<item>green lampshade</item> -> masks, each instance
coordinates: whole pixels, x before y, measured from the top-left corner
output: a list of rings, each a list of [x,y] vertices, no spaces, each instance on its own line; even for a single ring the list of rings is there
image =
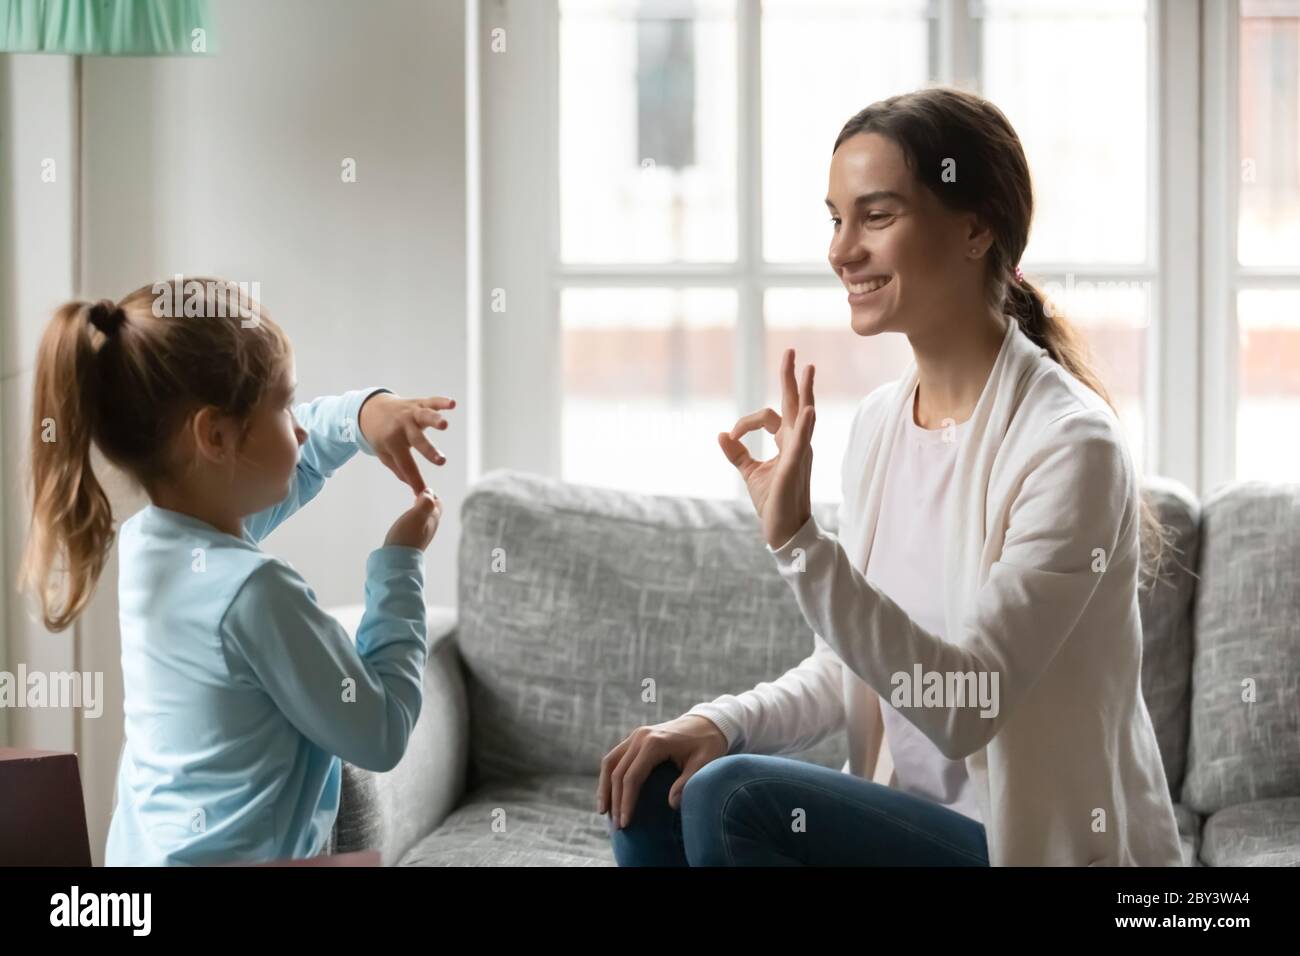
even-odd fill
[[[214,51],[212,26],[207,0],[0,0],[0,51],[13,52],[138,56],[167,55],[203,55]]]

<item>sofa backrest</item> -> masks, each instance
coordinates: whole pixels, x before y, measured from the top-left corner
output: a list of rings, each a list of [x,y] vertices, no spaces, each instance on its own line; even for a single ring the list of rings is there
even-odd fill
[[[463,503],[459,566],[459,649],[464,661],[471,708],[470,766],[475,778],[536,773],[595,773],[604,754],[635,727],[674,718],[696,703],[772,680],[811,652],[812,634],[762,542],[750,503],[651,496],[575,485],[521,472],[497,470],[478,483]],[[1199,515],[1196,500],[1173,481],[1151,479],[1143,492],[1171,534],[1171,548],[1160,578],[1139,595],[1144,634],[1142,683],[1173,795],[1180,793],[1186,763]],[[847,756],[844,735],[838,733],[800,757],[837,768]],[[814,511],[821,527],[836,530],[835,509],[819,505]]]
[[[1220,488],[1203,502],[1199,577],[1195,607],[1196,646],[1192,670],[1192,700],[1187,772],[1182,799],[1200,814],[1211,814],[1229,806],[1265,799],[1300,796],[1300,485],[1245,482]]]
[[[1146,578],[1138,597],[1143,628],[1142,689],[1155,730],[1171,795],[1177,800],[1182,785],[1186,765],[1191,685],[1191,664],[1194,647],[1192,609],[1195,594],[1200,532],[1200,511],[1198,502],[1186,487],[1169,479],[1148,478],[1143,481],[1143,495],[1167,531],[1168,545],[1156,574]]]
[[[574,485],[521,472],[497,471],[478,482],[463,504],[459,567],[459,647],[465,666],[471,709],[470,780],[533,773],[597,773],[603,756],[636,727],[675,718],[698,702],[741,691],[779,675],[811,653],[813,636],[763,543],[751,505],[746,502],[659,497]],[[837,768],[847,756],[845,735],[837,733],[802,757]],[[834,528],[834,511],[820,506],[815,513],[823,527]]]

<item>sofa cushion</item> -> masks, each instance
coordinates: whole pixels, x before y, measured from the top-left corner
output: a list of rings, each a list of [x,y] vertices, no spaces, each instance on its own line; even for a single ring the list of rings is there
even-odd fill
[[[377,849],[383,846],[383,809],[373,773],[342,762],[340,805],[324,854],[354,852],[367,849]]]
[[[497,781],[476,790],[433,832],[413,846],[397,863],[403,866],[613,866],[614,860],[605,817],[595,813],[595,796],[598,779],[595,775],[545,775],[508,782]]]
[[[1142,680],[1143,695],[1153,723],[1171,795],[1176,798],[1181,791],[1186,762],[1193,648],[1192,614],[1199,541],[1200,506],[1189,490],[1171,479],[1147,478],[1142,485],[1145,499],[1167,531],[1168,545],[1158,569],[1147,569],[1138,598],[1143,629]]]
[[[1180,803],[1174,803],[1174,810],[1182,851],[1184,866],[1193,866],[1202,865],[1199,858],[1202,824],[1201,818],[1191,809]]]
[[[1250,482],[1231,485],[1211,495],[1203,505],[1199,578],[1195,607],[1196,641],[1187,774],[1181,800],[1205,817],[1235,805],[1300,794],[1300,486]]]
[[[462,669],[454,636],[457,616],[448,608],[429,606],[427,616],[429,648],[423,679],[423,699],[419,716],[401,760],[394,769],[380,774],[343,763],[339,809],[327,852],[351,852],[364,849],[379,849],[385,866],[392,864],[447,816],[463,796],[468,758],[469,716]],[[354,635],[365,608],[359,606],[330,609],[350,635]]]
[[[491,779],[553,773],[595,774],[604,755],[636,727],[677,717],[696,703],[772,680],[812,652],[813,635],[765,547],[750,503],[652,496],[580,486],[519,472],[497,471],[481,480],[464,501],[459,559],[459,646],[465,665],[471,708],[471,787]],[[843,763],[848,745],[842,732],[802,756],[832,767]],[[834,510],[819,506],[815,514],[823,527],[834,528]]]
[[[1214,814],[1204,823],[1200,857],[1208,866],[1300,866],[1300,796],[1256,801],[1229,807]]]

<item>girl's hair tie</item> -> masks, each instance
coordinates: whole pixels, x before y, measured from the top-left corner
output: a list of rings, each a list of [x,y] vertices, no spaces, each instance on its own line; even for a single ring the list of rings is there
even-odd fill
[[[126,320],[126,313],[115,303],[109,299],[103,299],[91,306],[87,317],[91,324],[107,337],[112,337]]]
[[[1014,273],[1017,283],[1023,283],[1024,279],[1023,272],[1018,264],[1014,269]]]

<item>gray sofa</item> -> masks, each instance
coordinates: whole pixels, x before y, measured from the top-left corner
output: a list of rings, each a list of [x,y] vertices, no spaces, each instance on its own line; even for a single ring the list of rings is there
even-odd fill
[[[379,775],[345,765],[343,798],[331,845],[336,852],[377,847],[386,865],[613,865],[605,820],[593,811],[599,761],[629,730],[679,715],[695,703],[772,679],[807,655],[812,635],[763,545],[749,503],[654,497],[572,485],[524,473],[503,471],[489,474],[463,501],[457,613],[432,608],[424,706],[406,755],[393,771]],[[1246,483],[1222,488],[1202,504],[1174,482],[1152,480],[1144,492],[1172,533],[1176,560],[1141,598],[1144,627],[1143,689],[1155,725],[1189,863],[1199,865],[1300,865],[1300,487]],[[836,733],[796,757],[836,768],[844,762],[844,733]],[[348,628],[355,628],[361,608],[335,611]],[[815,508],[822,527],[835,528],[834,508]]]

